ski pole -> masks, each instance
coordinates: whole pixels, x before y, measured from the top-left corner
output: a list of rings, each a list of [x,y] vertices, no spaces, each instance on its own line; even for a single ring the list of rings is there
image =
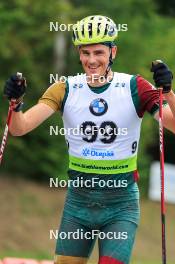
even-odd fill
[[[164,189],[165,191],[165,186],[164,181],[165,183],[164,176],[164,139],[163,120],[163,97],[163,87],[160,87],[158,88],[159,92],[159,140],[160,158],[160,173],[161,199],[161,226],[162,234],[161,232],[162,238],[162,264],[166,264],[166,243],[165,224],[165,196]],[[157,60],[152,62],[152,66],[156,66],[158,64],[163,62],[161,60]]]
[[[159,91],[159,136],[160,144],[159,142],[160,148],[160,173],[161,191],[161,215],[162,233],[162,263],[165,264],[166,264],[166,246],[165,227],[165,196],[164,191],[165,187],[164,182],[164,133],[162,121],[163,120],[162,105],[162,92],[163,88],[160,88]]]

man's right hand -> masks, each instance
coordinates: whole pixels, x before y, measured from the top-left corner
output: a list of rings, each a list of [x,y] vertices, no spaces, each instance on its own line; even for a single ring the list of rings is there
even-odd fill
[[[16,75],[12,75],[6,82],[4,86],[4,94],[9,100],[14,99],[18,100],[18,99],[23,97],[25,93],[27,85],[26,84],[26,80],[23,76],[21,80],[17,74]]]

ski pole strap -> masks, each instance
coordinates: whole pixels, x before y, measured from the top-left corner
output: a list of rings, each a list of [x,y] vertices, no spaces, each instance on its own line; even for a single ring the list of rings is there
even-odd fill
[[[22,111],[24,104],[24,102],[20,102],[16,107],[16,108],[13,109],[14,112],[18,112]]]

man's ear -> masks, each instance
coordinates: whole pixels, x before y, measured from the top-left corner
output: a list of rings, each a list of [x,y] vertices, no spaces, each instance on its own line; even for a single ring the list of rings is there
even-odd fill
[[[113,46],[115,47],[112,47],[112,59],[115,59],[117,52],[117,46]]]

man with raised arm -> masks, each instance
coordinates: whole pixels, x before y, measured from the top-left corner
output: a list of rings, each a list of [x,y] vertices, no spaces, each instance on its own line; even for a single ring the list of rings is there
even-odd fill
[[[25,81],[18,87],[16,76],[12,76],[6,83],[4,92],[9,99],[19,99],[13,112],[12,121],[10,128],[11,135],[22,136],[35,128],[57,111],[61,111],[65,129],[79,127],[79,134],[70,133],[65,135],[69,151],[69,167],[68,174],[70,179],[83,181],[83,186],[74,187],[73,183],[69,186],[63,212],[55,254],[55,264],[86,264],[93,248],[96,238],[98,238],[99,252],[99,264],[129,264],[139,219],[139,192],[137,184],[138,175],[137,168],[137,154],[139,142],[141,122],[145,112],[149,112],[158,121],[159,99],[159,91],[142,77],[118,72],[113,72],[111,67],[117,53],[117,48],[114,42],[118,34],[116,25],[110,18],[99,15],[85,17],[74,26],[73,35],[73,42],[78,51],[84,74],[68,78],[65,83],[58,82],[50,86],[42,96],[36,105],[24,113],[22,111],[22,98],[25,92]],[[167,65],[162,62],[154,70],[154,80],[157,87],[161,86],[168,87],[163,90],[164,95],[163,110],[163,125],[175,134],[175,96],[171,88],[172,74]],[[68,234],[63,238],[61,234]]]

